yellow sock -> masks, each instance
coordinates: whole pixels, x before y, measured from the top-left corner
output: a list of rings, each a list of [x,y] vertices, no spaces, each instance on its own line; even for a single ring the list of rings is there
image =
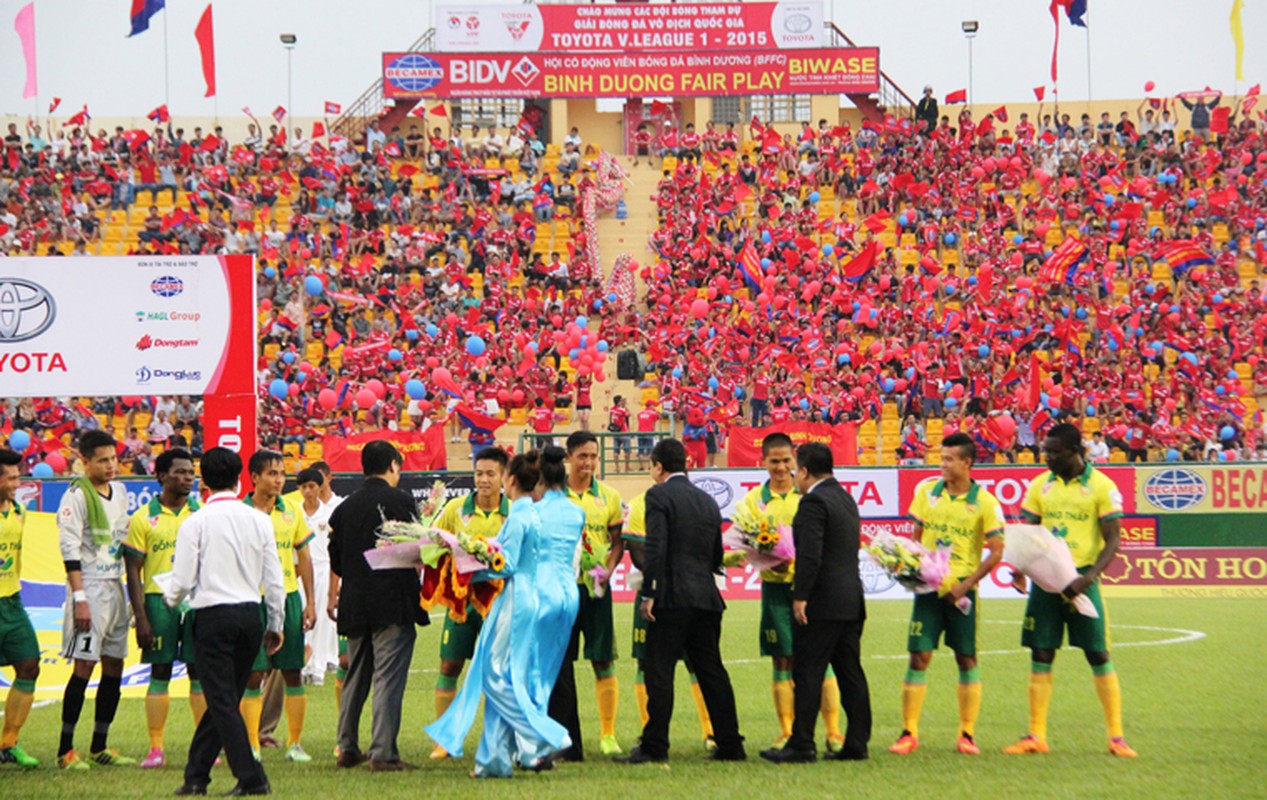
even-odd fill
[[[977,667],[966,671],[961,670],[958,688],[958,700],[961,732],[970,736],[975,736],[975,724],[978,718],[981,704],[982,690]]]
[[[436,719],[440,718],[447,710],[455,698],[457,690],[457,678],[441,674],[438,678],[434,696],[434,702]]]
[[[1053,691],[1053,676],[1050,670],[1050,665],[1042,665],[1046,669],[1031,673],[1029,688],[1030,714],[1030,726],[1029,733],[1036,738],[1045,742],[1047,737],[1047,720],[1050,702]]]
[[[341,702],[344,686],[344,679],[340,678],[336,678],[335,685],[336,710],[341,708]]]
[[[169,682],[165,681],[151,680],[145,699],[146,716],[151,748],[162,749],[163,745],[165,726],[170,706],[170,697],[168,692]]]
[[[918,738],[918,726],[927,689],[926,682],[926,674],[924,670],[914,670],[908,668],[904,681],[901,694],[901,703],[904,729],[913,737]]]
[[[640,716],[642,727],[645,728],[649,718],[647,707],[648,703],[648,698],[645,685],[645,675],[640,669],[636,674],[634,688],[636,700]]]
[[[690,687],[696,706],[701,728],[702,738],[707,739],[713,737],[713,729],[710,715],[697,679],[692,674],[691,678]]]
[[[16,679],[9,690],[5,704],[5,712],[3,724],[3,730],[0,734],[0,747],[5,749],[13,747],[17,744],[20,731],[28,716],[33,702],[35,684],[33,680]]]
[[[206,711],[207,705],[201,686],[200,681],[191,679],[189,701],[194,721],[195,728],[199,725]]]
[[[615,674],[608,674],[596,678],[595,688],[600,724],[600,734],[605,737],[615,735],[615,723],[618,704],[618,680]]]
[[[795,713],[794,708],[794,691],[790,672],[776,669],[774,672],[773,685],[772,689],[775,709],[780,725],[781,738],[790,737]]]
[[[250,746],[257,752],[260,748],[260,724],[263,708],[263,701],[261,689],[246,688],[240,704],[240,712],[246,727]]]
[[[842,738],[843,734],[840,729],[841,703],[839,685],[834,673],[829,672],[822,685],[821,700],[821,714],[826,730],[827,737],[834,739]]]
[[[1110,662],[1100,667],[1094,677],[1095,687],[1104,711],[1108,735],[1110,739],[1123,737],[1123,730],[1121,714],[1122,699],[1119,679]],[[1107,667],[1108,672],[1103,671]]]
[[[284,706],[288,724],[288,746],[299,744],[303,731],[306,712],[306,695],[304,685],[296,687],[286,687],[285,691]]]

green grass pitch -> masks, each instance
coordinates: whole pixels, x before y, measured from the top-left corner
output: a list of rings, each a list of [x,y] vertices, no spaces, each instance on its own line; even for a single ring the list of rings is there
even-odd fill
[[[757,602],[733,602],[725,618],[723,650],[736,691],[742,731],[747,738],[748,764],[713,764],[705,761],[693,704],[680,669],[670,764],[633,767],[611,764],[598,755],[596,715],[588,667],[577,665],[588,759],[545,774],[522,774],[510,781],[472,781],[470,759],[428,762],[431,745],[421,728],[432,719],[439,627],[422,629],[414,659],[401,742],[404,758],[422,766],[419,772],[375,775],[336,769],[332,753],[336,715],[332,675],[324,687],[311,687],[304,743],[315,762],[302,766],[285,763],[279,750],[266,750],[264,759],[275,793],[284,797],[548,797],[552,798],[691,797],[907,797],[936,796],[1161,798],[1188,795],[1235,798],[1264,796],[1262,756],[1267,739],[1262,713],[1266,678],[1267,604],[1261,600],[1111,599],[1113,659],[1122,680],[1127,739],[1141,754],[1136,761],[1117,761],[1105,753],[1103,720],[1088,667],[1078,651],[1063,651],[1056,661],[1048,756],[1006,757],[998,752],[1026,731],[1028,658],[1018,645],[1022,600],[984,601],[980,642],[984,699],[977,737],[984,754],[971,758],[954,752],[957,716],[954,661],[944,649],[934,658],[921,728],[921,749],[906,758],[888,754],[887,747],[900,731],[899,694],[905,663],[906,602],[872,602],[863,645],[876,721],[869,762],[826,762],[802,766],[773,766],[756,757],[778,732],[770,700],[770,664],[757,656]],[[185,701],[174,699],[167,734],[168,768],[149,772],[133,768],[96,768],[85,774],[60,773],[53,765],[60,722],[59,702],[35,709],[23,733],[22,745],[45,764],[36,771],[0,768],[0,790],[5,798],[87,798],[167,796],[179,785],[192,722]],[[123,700],[110,743],[139,759],[149,747],[142,700]],[[634,664],[618,661],[621,690],[618,734],[626,749],[635,743],[639,726],[633,691]],[[627,653],[631,605],[619,605],[616,612],[621,648]],[[232,775],[223,765],[213,772],[212,794],[232,788]],[[90,735],[93,702],[87,702],[76,741],[82,748]],[[468,742],[468,755],[476,749],[478,722]]]

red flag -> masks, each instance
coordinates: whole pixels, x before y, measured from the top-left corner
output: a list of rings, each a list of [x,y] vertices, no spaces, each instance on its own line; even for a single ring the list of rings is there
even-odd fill
[[[217,137],[213,135],[207,135],[202,141],[200,148],[203,152],[214,152],[221,146],[221,140]]]
[[[195,29],[195,36],[200,50],[202,70],[206,86],[205,97],[210,97],[216,95],[216,78],[212,6],[209,2]]]
[[[413,116],[421,118],[425,118],[427,113],[426,105],[419,104],[408,113]]]
[[[58,108],[61,102],[61,97],[54,97],[48,108],[48,113],[51,114]]]
[[[1041,398],[1041,381],[1040,364],[1039,360],[1031,355],[1028,392],[1028,407],[1031,412],[1038,408]]]
[[[845,280],[856,283],[864,278],[874,267],[881,249],[879,240],[873,239],[864,246],[860,252],[847,262],[841,265],[841,274]]]
[[[277,122],[282,122],[286,115],[286,109],[280,105],[273,110],[272,115]]]
[[[161,123],[169,122],[170,117],[167,105],[164,104],[157,107],[147,114],[147,119]]]
[[[1033,90],[1035,96],[1038,102],[1043,102],[1045,95],[1045,86],[1036,86]]]
[[[966,89],[961,89],[945,95],[944,104],[948,105],[952,104],[963,103],[967,102],[967,93]]]
[[[70,117],[64,125],[85,125],[90,118],[87,107],[85,104],[81,110],[81,111]]]
[[[326,114],[337,115],[341,114],[341,105],[330,101],[325,101],[324,108]]]
[[[316,139],[326,135],[326,130],[323,123],[318,121],[314,121],[312,131],[312,138]]]
[[[1002,123],[1008,123],[1008,113],[1005,106],[1001,106],[990,113],[995,119]]]
[[[1247,89],[1247,96],[1255,96],[1260,94],[1261,88],[1261,84],[1256,84]]]
[[[442,104],[438,104],[430,108],[428,112],[433,116],[442,117],[447,117],[448,115],[446,107]]]

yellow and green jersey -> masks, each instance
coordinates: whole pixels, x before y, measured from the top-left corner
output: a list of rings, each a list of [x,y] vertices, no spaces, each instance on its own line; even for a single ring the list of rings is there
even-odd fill
[[[646,534],[645,509],[646,511],[645,491],[634,497],[628,504],[621,537],[624,541],[645,542]]]
[[[1022,515],[1026,521],[1043,525],[1065,541],[1078,568],[1094,565],[1105,545],[1101,526],[1104,522],[1123,517],[1122,495],[1110,478],[1087,463],[1082,474],[1067,482],[1050,471],[1032,479],[1022,502]]]
[[[191,495],[178,513],[164,506],[157,496],[131,515],[127,537],[122,545],[125,555],[143,559],[144,593],[149,594],[162,594],[163,590],[155,581],[156,577],[170,571],[173,565],[177,535],[181,525],[199,506],[197,499]]]
[[[26,514],[25,510],[18,501],[13,501],[9,511],[0,513],[0,597],[8,597],[16,595],[20,592],[21,560],[22,541]]]
[[[956,496],[949,492],[944,481],[929,479],[917,485],[908,513],[910,519],[923,528],[921,543],[927,548],[950,547],[950,575],[957,580],[963,580],[979,568],[986,539],[1002,534],[1005,521],[1001,506],[993,495],[974,480],[964,494]]]
[[[621,497],[615,489],[593,478],[591,484],[584,492],[578,494],[568,486],[567,491],[568,499],[581,508],[586,518],[584,535],[586,541],[592,548],[610,548],[612,542],[609,528],[621,526],[624,518],[624,511]]]
[[[794,487],[788,492],[780,494],[771,490],[769,480],[761,486],[751,489],[739,503],[744,506],[756,517],[765,517],[773,526],[786,525],[790,526],[799,506],[800,494]],[[761,571],[761,579],[766,582],[775,583],[792,583],[794,578],[794,562],[788,562],[786,571],[765,570]]]
[[[296,553],[308,545],[314,536],[308,529],[301,505],[288,503],[279,496],[274,507],[269,514],[282,567],[284,587],[287,593],[296,592],[299,587],[296,569]],[[254,507],[252,496],[247,496],[244,501],[247,505]]]
[[[481,510],[476,501],[476,493],[472,492],[465,497],[453,498],[448,501],[435,523],[436,527],[454,534],[463,532],[488,538],[495,537],[500,531],[510,510],[510,505],[505,496],[501,497],[498,507],[491,511]]]

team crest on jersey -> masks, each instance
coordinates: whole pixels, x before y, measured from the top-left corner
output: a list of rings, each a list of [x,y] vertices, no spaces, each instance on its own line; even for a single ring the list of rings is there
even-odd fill
[[[974,503],[966,503],[966,507],[967,511],[971,514],[976,514],[979,510],[979,506]]]

